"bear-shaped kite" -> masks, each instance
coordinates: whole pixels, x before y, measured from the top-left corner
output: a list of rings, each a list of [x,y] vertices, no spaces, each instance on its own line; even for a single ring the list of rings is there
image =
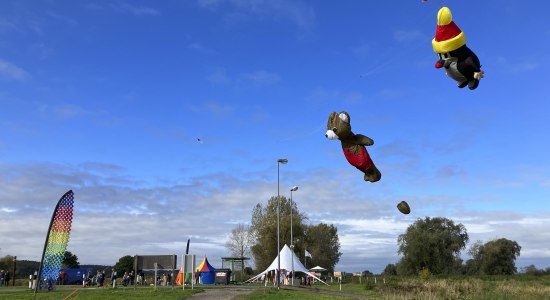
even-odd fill
[[[452,15],[450,9],[446,7],[442,7],[438,12],[437,19],[437,27],[435,36],[432,41],[433,50],[438,54],[439,58],[435,65],[436,69],[444,67],[447,75],[457,81],[457,86],[463,89],[467,84],[469,89],[473,90],[477,88],[480,79],[484,77],[484,73],[481,69],[480,61],[474,52],[466,46],[466,37],[464,33],[452,20]]]
[[[327,130],[325,136],[329,139],[333,140],[337,139],[341,141],[344,154],[349,163],[364,173],[364,180],[366,181],[375,182],[380,180],[381,174],[374,164],[367,151],[365,146],[370,146],[374,144],[374,141],[370,138],[361,134],[355,134],[351,131],[350,118],[349,114],[343,111],[339,113],[333,112],[329,116],[327,124]]]

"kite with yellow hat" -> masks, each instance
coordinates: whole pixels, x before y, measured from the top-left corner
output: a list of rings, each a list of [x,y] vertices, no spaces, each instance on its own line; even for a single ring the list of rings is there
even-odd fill
[[[450,9],[446,7],[442,7],[438,12],[437,19],[437,27],[435,36],[432,41],[433,50],[438,54],[439,58],[435,65],[436,69],[444,67],[447,75],[457,81],[457,86],[463,89],[466,85],[472,90],[477,88],[480,79],[484,77],[484,73],[481,69],[480,61],[474,52],[466,46],[466,38],[465,34],[452,20],[452,15]]]

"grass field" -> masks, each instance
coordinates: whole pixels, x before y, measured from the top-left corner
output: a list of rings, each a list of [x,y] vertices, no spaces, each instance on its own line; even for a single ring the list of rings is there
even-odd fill
[[[72,295],[70,294],[77,289],[77,286],[65,286],[59,287],[54,291],[50,292],[40,292],[36,294],[36,300],[57,300],[64,299],[70,295],[68,299],[81,300],[102,299],[100,300],[121,299],[159,299],[176,300],[184,299],[193,294],[203,291],[202,287],[191,290],[189,287],[184,290],[180,288],[161,288],[157,289],[149,288],[139,288],[134,290],[133,288],[118,288],[114,289],[106,288],[84,288],[79,290]],[[30,290],[26,290],[19,288],[10,288],[0,288],[0,299],[15,299],[20,300],[33,299],[34,293]]]
[[[373,280],[362,284],[352,283],[342,284],[342,292],[346,291],[360,294],[375,295],[383,299],[479,299],[493,299],[497,300],[516,299],[550,299],[550,276],[522,276],[458,276],[435,278],[433,277],[428,280],[423,280],[417,277],[394,277],[386,278],[385,283],[379,276],[377,284],[373,284]],[[338,283],[330,286],[317,285],[318,289],[335,290],[340,290]]]
[[[425,280],[415,277],[394,277],[386,278],[385,282],[379,276],[376,284],[371,280],[367,282],[357,283],[333,284],[329,286],[318,284],[311,287],[302,287],[297,290],[278,289],[254,285],[255,289],[248,295],[235,298],[237,300],[252,300],[299,299],[303,300],[334,299],[355,299],[359,297],[379,299],[470,299],[474,300],[491,299],[499,300],[516,299],[550,299],[550,276],[523,276],[482,276],[468,277],[464,276],[444,277],[439,278],[435,277]],[[193,289],[169,288],[139,288],[135,290],[133,288],[101,289],[91,288],[81,289],[68,299],[99,299],[103,300],[118,299],[183,299],[207,289],[228,288],[219,286],[204,286]],[[22,287],[0,288],[0,299],[33,299],[33,292]],[[79,287],[73,286],[64,286],[53,292],[44,292],[38,293],[36,299],[64,299]]]

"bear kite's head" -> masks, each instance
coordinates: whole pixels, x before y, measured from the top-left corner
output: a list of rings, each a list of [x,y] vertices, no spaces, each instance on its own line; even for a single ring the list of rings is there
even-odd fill
[[[348,113],[343,111],[337,114],[336,112],[332,112],[329,116],[327,124],[327,130],[325,135],[328,139],[335,140],[335,139],[344,140],[352,134],[350,122],[350,118]]]

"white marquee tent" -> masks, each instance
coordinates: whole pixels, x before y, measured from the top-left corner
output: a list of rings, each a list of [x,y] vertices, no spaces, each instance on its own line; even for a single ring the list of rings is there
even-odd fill
[[[302,272],[315,279],[327,285],[329,285],[323,281],[312,273],[308,271],[298,258],[294,252],[285,244],[281,250],[279,255],[280,257],[280,264],[281,270],[286,270],[287,272],[291,272],[293,268],[292,267],[292,262],[294,262],[294,272]],[[270,271],[277,270],[278,268],[278,260],[276,256],[271,265],[265,270],[259,274],[248,280],[247,282],[250,282],[256,280]]]
[[[326,271],[328,270],[319,266],[315,266],[317,267],[314,267],[308,270],[311,270],[309,271],[320,272]]]

